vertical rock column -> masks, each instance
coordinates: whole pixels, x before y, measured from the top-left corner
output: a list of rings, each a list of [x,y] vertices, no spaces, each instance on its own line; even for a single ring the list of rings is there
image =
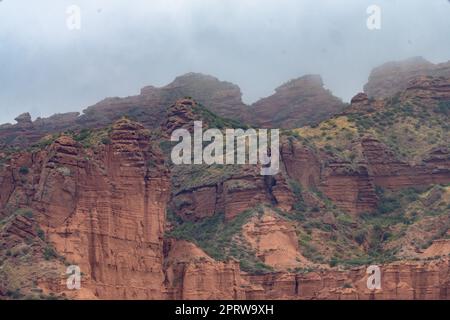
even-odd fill
[[[44,171],[41,180],[41,205],[48,216],[43,222],[48,224],[48,233],[58,252],[64,255],[71,264],[78,264],[85,275],[84,285],[89,286],[97,297],[111,299],[153,299],[164,298],[163,249],[163,239],[166,203],[169,195],[169,180],[167,171],[161,154],[150,146],[147,131],[140,124],[123,119],[115,123],[110,134],[111,143],[101,147],[94,152],[71,146],[71,154],[58,151],[59,147],[50,153],[52,165]],[[54,211],[58,199],[64,199],[66,210],[59,206]],[[68,190],[65,186],[77,186]],[[68,156],[74,161],[65,161]],[[66,146],[71,141],[64,141]]]

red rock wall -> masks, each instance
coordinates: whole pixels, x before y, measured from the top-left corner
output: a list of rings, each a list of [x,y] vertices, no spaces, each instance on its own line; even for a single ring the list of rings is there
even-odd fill
[[[152,149],[149,144],[147,134],[141,125],[124,120],[116,123],[110,136],[112,141],[110,145],[101,147],[94,152],[83,150],[80,145],[68,137],[60,137],[47,151],[38,153],[39,160],[30,165],[29,183],[21,184],[13,184],[15,195],[28,194],[27,199],[33,199],[26,204],[32,208],[38,221],[56,250],[66,258],[69,263],[79,265],[85,277],[85,286],[89,287],[95,295],[101,298],[154,299],[165,297],[163,266],[163,240],[165,221],[165,210],[170,192],[168,173],[162,163],[162,156]],[[2,186],[9,183],[4,177]]]
[[[365,267],[358,268],[348,271],[338,271],[334,270],[319,272],[313,272],[303,275],[298,275],[282,273],[261,276],[245,275],[242,277],[254,286],[261,286],[264,290],[248,292],[247,298],[252,299],[331,299],[335,300],[354,299],[369,300],[402,299],[441,299],[446,300],[450,299],[450,264],[448,260],[439,260],[431,262],[402,262],[381,266],[381,289],[371,290],[367,288],[367,276]]]

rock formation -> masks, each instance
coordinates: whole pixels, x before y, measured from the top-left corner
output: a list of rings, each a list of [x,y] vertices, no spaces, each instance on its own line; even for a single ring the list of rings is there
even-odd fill
[[[450,62],[438,64],[434,64],[421,57],[415,57],[403,61],[391,62],[382,65],[374,69],[370,74],[368,82],[364,87],[364,91],[369,97],[382,98],[386,98],[404,90],[408,87],[408,83],[414,78],[421,76],[433,76],[438,77],[442,76],[448,78],[450,77]]]
[[[196,101],[220,116],[256,125],[292,128],[319,121],[339,112],[344,106],[342,102],[328,91],[324,89],[320,76],[306,76],[292,81],[277,89],[275,95],[261,100],[250,106],[242,102],[240,88],[232,83],[221,81],[214,77],[196,73],[188,73],[175,79],[172,83],[159,88],[148,86],[141,89],[140,94],[123,98],[115,97],[107,98],[85,109],[82,114],[74,113],[59,114],[48,118],[39,118],[32,122],[30,117],[25,114],[20,116],[16,125],[9,124],[0,126],[0,144],[15,145],[23,147],[32,145],[48,134],[84,128],[100,128],[108,125],[124,116],[137,120],[147,128],[154,129],[162,125],[165,120],[166,111],[176,100],[188,97],[195,97]],[[321,105],[320,110],[316,108],[316,103]],[[274,116],[278,117],[277,121],[272,121]]]
[[[345,107],[341,100],[333,96],[330,91],[325,89],[321,77],[317,75],[308,75],[300,78],[289,81],[276,89],[274,94],[258,101],[251,106],[251,111],[253,122],[259,126],[277,128],[294,128],[313,123],[317,123],[339,112]]]
[[[319,76],[307,76],[291,81],[277,89],[275,94],[250,107],[242,104],[239,87],[204,75],[188,74],[161,88],[145,87],[137,97],[109,98],[86,110],[84,114],[70,113],[32,121],[29,113],[18,116],[16,125],[1,126],[0,172],[0,297],[16,298],[131,299],[450,299],[449,250],[450,153],[445,140],[448,134],[446,103],[450,100],[449,80],[443,76],[445,65],[434,66],[421,60],[415,60],[399,67],[389,65],[374,71],[364,93],[357,94],[347,108],[324,88]],[[169,161],[171,132],[180,128],[191,130],[193,121],[202,120],[205,127],[220,125],[223,130],[238,123],[220,116],[234,117],[238,112],[244,120],[258,113],[252,120],[262,126],[290,128],[336,116],[311,127],[283,131],[280,141],[280,172],[274,176],[260,176],[259,165],[173,165]],[[433,139],[425,140],[421,153],[399,154],[391,141],[400,121],[407,123],[409,131],[432,123],[438,128]],[[65,285],[67,265],[78,265],[83,273],[82,291],[71,291]],[[381,260],[381,290],[368,290],[366,266]],[[32,148],[13,149],[9,146],[29,146],[37,142]],[[369,126],[375,118],[384,124]]]
[[[70,263],[79,265],[87,279],[87,285],[96,296],[104,298],[139,298],[154,299],[163,297],[163,247],[162,238],[164,233],[165,209],[169,193],[169,180],[161,155],[148,143],[148,134],[142,125],[126,120],[121,120],[115,123],[110,134],[111,144],[104,146],[92,153],[85,150],[70,137],[63,136],[58,139],[46,150],[34,155],[33,159],[16,159],[28,163],[30,170],[27,183],[9,186],[9,181],[2,180],[2,191],[7,186],[9,194],[1,200],[10,204],[13,198],[23,200],[33,211],[48,240],[53,244],[57,252],[63,255]],[[6,169],[14,175],[14,167]]]

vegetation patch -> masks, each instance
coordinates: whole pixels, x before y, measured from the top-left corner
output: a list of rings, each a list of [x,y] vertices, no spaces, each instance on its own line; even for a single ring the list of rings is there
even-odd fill
[[[230,221],[225,221],[225,217],[223,213],[215,214],[215,215],[196,222],[184,221],[178,219],[172,214],[168,216],[175,228],[165,236],[176,238],[174,239],[186,240],[195,243],[210,256],[219,261],[225,261],[231,258],[235,258],[240,262],[242,270],[250,272],[259,273],[270,272],[272,269],[255,257],[255,253],[251,250],[250,246],[244,241],[241,234],[242,228],[249,220],[253,216],[258,213],[256,210],[248,210],[243,212]]]

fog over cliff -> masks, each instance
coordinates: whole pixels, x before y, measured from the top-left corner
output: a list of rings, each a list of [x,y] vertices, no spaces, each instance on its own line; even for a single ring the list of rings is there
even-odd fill
[[[235,83],[241,87],[244,101],[250,103],[271,94],[276,87],[288,80],[309,73],[321,74],[327,87],[336,95],[347,101],[362,88],[372,68],[387,61],[422,56],[434,63],[450,60],[450,3],[446,0],[228,0],[135,0],[131,1],[109,0],[38,0],[2,0],[0,6],[0,123],[11,122],[18,114],[29,111],[34,117],[69,111],[79,111],[107,96],[123,96],[135,94],[145,85],[165,85],[178,75],[193,71],[214,75],[220,79]],[[381,30],[369,30],[366,25],[368,5],[377,4],[381,9]],[[77,5],[81,10],[81,30],[69,30],[66,25],[67,15],[66,10],[69,5]]]

